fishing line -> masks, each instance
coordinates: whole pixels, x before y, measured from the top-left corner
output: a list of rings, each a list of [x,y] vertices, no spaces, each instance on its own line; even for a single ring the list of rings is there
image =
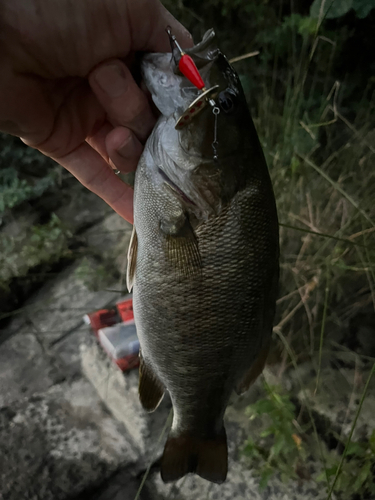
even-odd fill
[[[169,413],[164,426],[161,432],[157,442],[155,446],[155,450],[157,451],[158,447],[162,440],[166,432],[167,428],[171,425],[172,421],[173,413],[173,408],[172,408]],[[134,500],[139,500],[141,492],[143,488],[149,474],[152,466],[155,460],[155,458],[150,461],[148,468],[147,466],[147,468],[143,477],[140,485],[135,497]]]
[[[220,108],[216,105],[215,101],[213,101],[214,105],[212,110],[214,117],[214,139],[212,143],[213,155],[213,159],[216,164],[218,161],[218,155],[217,148],[219,144],[217,138],[217,128],[218,116],[220,112]],[[210,103],[211,105],[211,100]]]

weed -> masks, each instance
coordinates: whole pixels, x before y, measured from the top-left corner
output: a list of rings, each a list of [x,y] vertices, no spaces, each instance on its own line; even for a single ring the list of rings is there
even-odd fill
[[[289,396],[280,392],[280,388],[270,386],[264,382],[266,398],[259,400],[247,408],[246,412],[251,420],[261,417],[266,417],[266,427],[260,434],[257,440],[250,438],[245,442],[243,452],[250,460],[251,465],[255,466],[255,470],[260,476],[260,488],[265,488],[269,480],[276,472],[280,474],[282,481],[286,482],[291,479],[297,479],[301,477],[308,477],[309,473],[305,465],[307,453],[306,446],[302,438],[303,430],[296,420],[296,409]]]
[[[351,442],[347,450],[345,459],[342,461],[340,456],[333,452],[328,455],[327,466],[326,471],[316,478],[317,481],[325,481],[327,473],[329,478],[333,480],[337,477],[334,490],[341,500],[350,500],[354,498],[374,498],[375,494],[375,482],[374,478],[375,462],[375,432],[374,430],[368,442]]]

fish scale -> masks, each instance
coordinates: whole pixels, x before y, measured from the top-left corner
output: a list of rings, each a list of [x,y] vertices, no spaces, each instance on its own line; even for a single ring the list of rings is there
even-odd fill
[[[238,78],[216,49],[213,32],[208,32],[201,43],[188,51],[192,58],[199,57],[200,66],[205,57],[210,65],[210,81],[220,90],[237,96],[236,113],[219,116],[217,134],[222,137],[219,163],[206,158],[210,147],[207,127],[213,126],[208,106],[184,128],[180,128],[177,134],[173,127],[178,120],[185,81],[174,67],[168,54],[146,55],[143,64],[144,79],[161,112],[159,120],[146,145],[136,172],[134,210],[134,233],[129,254],[129,286],[133,285],[134,314],[141,347],[140,399],[146,409],[152,412],[158,405],[166,389],[170,394],[174,412],[173,422],[162,460],[161,470],[164,481],[175,480],[189,472],[194,472],[211,481],[220,483],[225,479],[227,471],[227,449],[223,418],[232,391],[243,392],[263,368],[271,335],[278,281],[278,227],[275,203],[268,171]],[[172,90],[167,95],[164,116],[162,78],[167,71],[169,88],[174,79],[176,86],[176,112],[170,116]],[[183,147],[186,132],[190,143],[194,142],[194,155]]]

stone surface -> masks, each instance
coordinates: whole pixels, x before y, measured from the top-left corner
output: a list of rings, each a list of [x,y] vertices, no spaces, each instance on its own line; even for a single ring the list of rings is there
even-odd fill
[[[229,461],[230,470],[226,482],[220,485],[210,483],[196,476],[187,476],[181,479],[172,485],[166,485],[161,481],[160,474],[156,473],[150,477],[150,488],[154,487],[157,492],[155,500],[164,500],[167,498],[171,500],[195,500],[199,499],[212,500],[326,500],[327,494],[321,486],[311,481],[306,481],[302,483],[292,482],[285,484],[276,476],[269,481],[268,485],[264,490],[260,490],[259,485],[259,479],[253,474],[251,470],[245,468],[241,462],[235,461]]]
[[[60,379],[61,374],[53,362],[45,352],[42,345],[38,340],[30,326],[24,324],[18,331],[16,335],[10,336],[0,345],[0,407],[5,406],[31,395],[35,392],[41,392],[46,390]]]
[[[81,366],[80,347],[83,337],[86,333],[87,329],[87,325],[83,325],[71,332],[68,332],[66,336],[63,337],[49,348],[49,353],[57,362],[60,369],[64,374],[64,376],[71,378],[82,374]]]
[[[135,466],[138,458],[132,439],[126,432],[121,423],[113,419],[104,408],[91,385],[86,381],[81,379],[70,384],[65,383],[55,386],[45,393],[36,395],[11,407],[3,407],[0,411],[0,496],[2,500],[38,499],[43,500],[55,500],[71,498],[91,487],[98,485],[121,467]]]
[[[79,349],[82,333],[87,331],[83,327],[83,314],[103,307],[120,295],[116,292],[101,291],[97,292],[89,291],[84,284],[77,279],[75,272],[79,263],[70,266],[55,279],[45,284],[25,305],[20,316],[14,318],[0,333],[0,406],[7,405],[34,393],[46,390],[54,384],[60,382],[64,379],[81,374]]]
[[[145,465],[140,459],[139,447],[120,422],[113,418],[105,408],[91,384],[81,377],[80,345],[83,336],[90,336],[82,318],[84,314],[107,306],[122,295],[116,291],[90,291],[76,273],[82,261],[78,261],[45,284],[24,306],[19,316],[14,318],[0,333],[0,499],[75,499],[112,498],[117,486],[123,497],[131,499],[141,481],[133,475]],[[117,256],[122,256],[122,263],[126,265],[126,250],[122,247],[130,238],[131,226],[113,213],[105,219],[98,208],[96,216],[102,220],[99,226],[93,226],[87,243],[96,255],[111,259],[111,249],[120,244]],[[88,214],[76,222],[76,229],[83,228],[90,218]],[[100,259],[90,259],[90,264],[95,273],[95,266],[100,264]],[[110,289],[119,290],[119,283],[112,283]],[[148,499],[145,489],[140,499]],[[109,480],[115,474],[116,481]],[[101,488],[103,480],[107,486]]]

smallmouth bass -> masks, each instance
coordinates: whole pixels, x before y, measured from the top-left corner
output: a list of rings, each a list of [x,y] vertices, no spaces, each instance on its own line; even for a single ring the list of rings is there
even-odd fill
[[[214,100],[217,115],[208,104],[183,127],[176,129],[176,123],[200,93],[181,73],[171,54],[146,54],[142,64],[143,78],[161,115],[147,142],[136,172],[134,199],[134,227],[128,255],[128,289],[132,288],[135,319],[141,347],[139,394],[142,405],[149,411],[155,411],[167,389],[171,397],[174,413],[172,426],[161,462],[161,474],[164,481],[174,481],[191,471],[212,482],[221,483],[227,476],[227,444],[223,418],[232,390],[243,394],[263,369],[270,344],[278,281],[278,222],[274,196],[266,163],[238,76],[217,47],[213,30],[209,30],[200,43],[186,51],[193,59],[207,87],[218,86]]]

